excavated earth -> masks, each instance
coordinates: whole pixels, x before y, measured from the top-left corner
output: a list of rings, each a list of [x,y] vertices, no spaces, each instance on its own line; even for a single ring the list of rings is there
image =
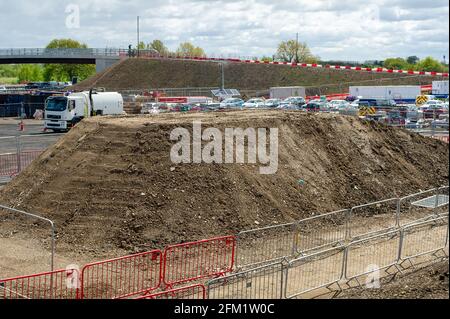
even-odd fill
[[[355,118],[329,114],[308,114],[289,111],[237,111],[218,113],[164,114],[152,116],[126,117],[98,117],[84,120],[56,144],[48,149],[19,176],[0,191],[0,202],[28,211],[36,212],[55,221],[57,233],[57,252],[64,255],[76,252],[85,259],[99,260],[99,256],[117,257],[123,254],[160,248],[166,245],[232,234],[242,230],[280,224],[373,201],[395,197],[448,184],[449,149],[447,144],[399,129],[361,121]],[[222,131],[226,128],[279,128],[279,169],[275,175],[260,175],[258,164],[173,164],[170,159],[170,151],[175,142],[169,139],[173,128],[184,127],[191,132],[193,120],[201,120],[203,128],[214,127]],[[14,234],[22,239],[35,238],[45,230],[9,218],[0,223],[0,238]]]

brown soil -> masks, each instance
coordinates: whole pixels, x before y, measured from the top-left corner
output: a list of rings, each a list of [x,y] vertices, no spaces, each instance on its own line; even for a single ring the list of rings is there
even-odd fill
[[[362,122],[354,118],[327,114],[312,115],[294,112],[246,111],[242,112],[216,113],[168,114],[156,116],[112,118],[92,118],[82,122],[55,145],[45,152],[16,179],[0,191],[0,201],[28,211],[36,212],[55,221],[58,234],[57,252],[63,254],[76,253],[84,258],[89,254],[94,260],[104,256],[116,257],[128,252],[147,250],[170,244],[232,234],[238,231],[268,225],[275,225],[322,213],[382,199],[395,197],[446,184],[448,180],[449,145],[398,129]],[[169,139],[171,130],[180,126],[192,131],[192,121],[202,119],[203,128],[213,126],[222,130],[226,127],[279,127],[280,161],[277,175],[259,175],[259,165],[184,164],[175,166],[170,160],[170,150],[173,144]],[[0,224],[0,235],[13,233],[24,238],[39,232],[39,227],[29,229],[11,219]]]
[[[271,87],[278,86],[308,86],[307,95],[339,93],[346,92],[350,85],[408,85],[429,84],[434,80],[439,80],[439,77],[421,76],[413,76],[402,74],[377,73],[357,71],[313,68],[293,68],[289,66],[254,64],[229,63],[225,67],[226,87],[244,90],[267,90]],[[109,90],[148,90],[152,88],[220,87],[221,83],[220,69],[218,63],[208,62],[168,60],[130,59],[123,61],[87,80],[80,83],[72,88],[77,90],[88,89],[92,87],[103,87]]]
[[[449,265],[448,260],[407,274],[393,281],[382,284],[380,289],[367,289],[357,288],[345,291],[341,294],[339,298],[344,299],[449,299]]]

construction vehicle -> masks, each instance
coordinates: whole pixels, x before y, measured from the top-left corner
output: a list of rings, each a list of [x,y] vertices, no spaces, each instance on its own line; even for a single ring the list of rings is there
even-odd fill
[[[124,114],[123,106],[124,106],[122,95],[116,92],[98,92],[92,89],[89,91],[80,92],[67,95],[52,96],[48,97],[45,103],[45,107],[44,126],[46,130],[49,129],[58,132],[69,130],[84,118],[100,115],[119,115]]]

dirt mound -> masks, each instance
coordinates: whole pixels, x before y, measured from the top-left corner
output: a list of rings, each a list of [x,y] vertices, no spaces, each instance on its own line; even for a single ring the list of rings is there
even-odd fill
[[[304,86],[312,88],[307,89],[307,95],[338,93],[347,92],[350,85],[407,85],[428,84],[439,78],[427,76],[414,76],[403,74],[396,74],[365,72],[360,71],[313,68],[293,68],[289,66],[254,64],[228,63],[225,67],[225,73],[226,87],[244,90],[266,90],[274,86]],[[79,90],[88,89],[92,87],[103,87],[109,90],[148,90],[152,88],[180,88],[193,87],[204,88],[221,86],[221,75],[219,64],[210,62],[167,60],[130,59],[121,62],[99,74],[74,86],[73,89]]]
[[[240,230],[284,223],[309,216],[386,198],[390,198],[442,185],[448,182],[449,153],[447,144],[398,129],[362,122],[354,118],[328,114],[307,114],[294,112],[244,111],[245,112],[173,114],[146,117],[96,118],[85,120],[47,151],[18,177],[0,192],[0,202],[36,212],[55,221],[58,232],[58,251],[105,252],[117,257],[117,250],[138,251],[174,243],[231,234]],[[259,175],[259,165],[243,164],[172,164],[169,153],[174,143],[169,138],[172,130],[180,126],[192,131],[193,120],[201,120],[204,129],[212,126],[222,130],[229,127],[279,128],[279,169],[275,175]]]
[[[399,278],[394,281],[382,284],[380,289],[370,289],[370,290],[359,288],[344,291],[340,298],[345,299],[449,299],[449,265],[448,260],[413,272]]]

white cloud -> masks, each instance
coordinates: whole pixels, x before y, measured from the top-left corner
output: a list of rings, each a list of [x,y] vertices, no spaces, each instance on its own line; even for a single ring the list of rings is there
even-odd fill
[[[1,0],[0,21],[0,47],[44,47],[52,38],[70,37],[86,43],[92,47],[125,47],[136,41],[136,16],[141,15],[141,38],[147,42],[157,38],[162,40],[173,50],[180,41],[191,41],[205,49],[210,54],[238,54],[242,56],[272,55],[280,41],[295,38],[295,33],[299,32],[301,40],[307,42],[315,53],[325,59],[360,60],[385,58],[390,56],[429,55],[439,58],[448,53],[449,6],[447,0],[364,0],[323,0],[319,1],[301,0],[245,0],[241,1],[173,0],[42,0],[38,2],[29,0]],[[65,7],[70,3],[79,4],[81,14],[80,29],[66,29],[65,24]]]

